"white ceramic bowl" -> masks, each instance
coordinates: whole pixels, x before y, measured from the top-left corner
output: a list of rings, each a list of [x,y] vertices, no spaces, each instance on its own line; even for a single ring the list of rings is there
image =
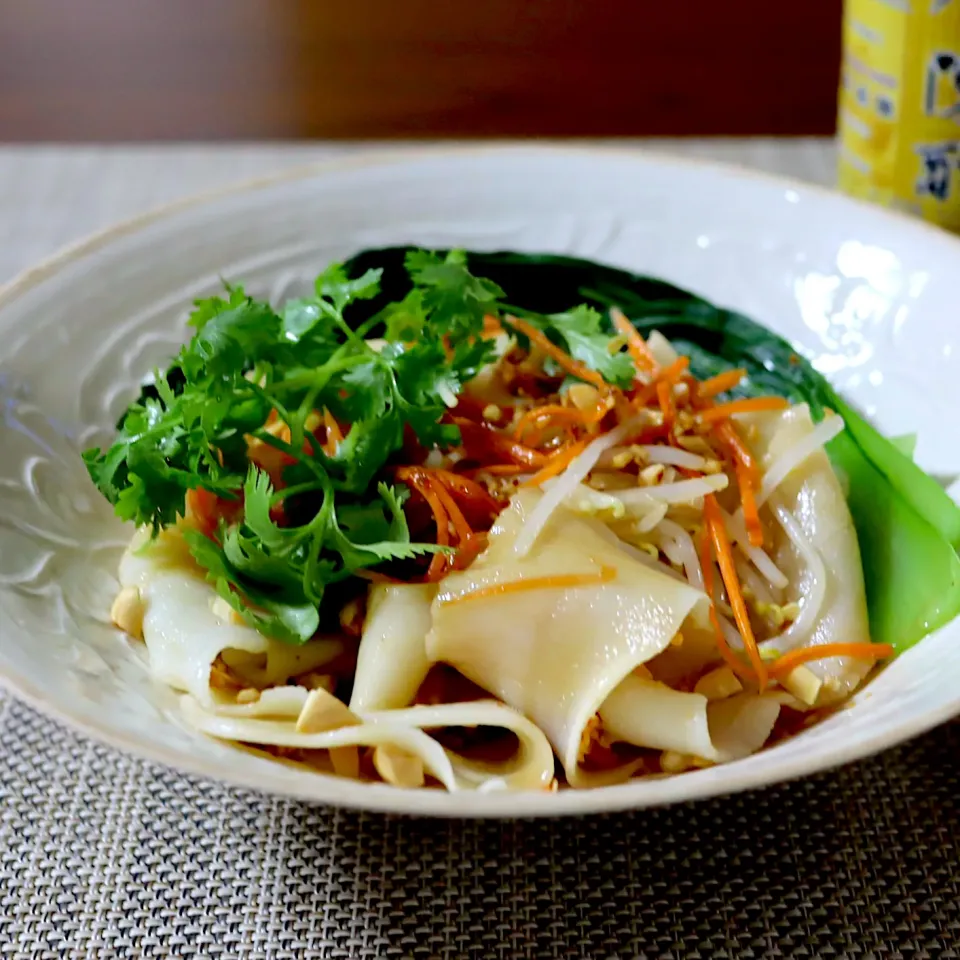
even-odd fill
[[[852,705],[812,730],[741,762],[664,779],[583,792],[511,795],[407,791],[331,778],[268,761],[196,734],[179,723],[173,694],[150,680],[142,655],[107,623],[119,546],[128,534],[88,481],[78,450],[109,438],[112,424],[153,365],[163,364],[185,336],[186,309],[193,298],[217,291],[221,277],[243,281],[250,292],[279,299],[306,285],[324,264],[361,248],[398,242],[570,253],[661,276],[750,315],[795,341],[842,390],[889,432],[919,431],[918,460],[940,476],[960,473],[960,363],[957,318],[960,242],[929,227],[814,189],[744,172],[637,152],[524,148],[428,152],[411,157],[352,160],[263,181],[178,204],[96,236],[21,277],[0,296],[0,677],[16,694],[74,727],[132,753],[204,776],[323,802],[399,812],[461,816],[519,816],[582,813],[671,802],[755,787],[852,760],[908,738],[960,712],[960,623],[951,624],[894,662]]]

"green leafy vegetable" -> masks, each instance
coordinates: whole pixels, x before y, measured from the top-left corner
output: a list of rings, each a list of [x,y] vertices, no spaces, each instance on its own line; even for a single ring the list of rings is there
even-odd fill
[[[843,416],[847,429],[828,446],[830,457],[849,482],[848,500],[861,545],[873,638],[904,649],[960,612],[960,508],[912,460],[912,442],[887,440],[854,411],[791,345],[741,314],[722,309],[673,285],[582,260],[552,256],[392,248],[365,252],[318,275],[312,295],[288,301],[277,309],[229,285],[224,296],[198,300],[190,320],[196,334],[125,412],[110,448],[84,452],[90,476],[122,518],[160,530],[184,514],[187,491],[202,489],[237,505],[212,537],[187,530],[188,547],[219,593],[258,630],[291,643],[302,643],[320,629],[329,590],[349,585],[361,569],[410,560],[445,548],[411,542],[400,491],[387,484],[389,466],[410,431],[426,446],[456,446],[460,431],[443,417],[465,385],[494,356],[494,343],[480,336],[486,315],[517,314],[610,383],[625,387],[633,377],[632,361],[617,345],[606,312],[616,304],[644,334],[657,328],[690,358],[694,375],[706,377],[738,365],[749,372],[736,394],[774,393],[808,405],[817,420],[830,408]],[[346,428],[337,446],[321,445],[309,418],[324,409]],[[284,457],[281,485],[251,460],[251,443]],[[275,414],[286,430],[266,429]]]
[[[553,319],[562,337],[565,325],[556,315],[587,315],[585,310],[571,311],[570,304],[584,303],[601,312],[618,305],[643,334],[659,329],[681,353],[690,355],[692,372],[701,379],[734,367],[745,367],[749,374],[734,395],[779,394],[794,402],[806,402],[818,421],[828,408],[843,416],[847,429],[827,446],[832,462],[849,480],[848,501],[861,546],[872,638],[903,650],[960,613],[960,509],[937,482],[912,461],[912,448],[885,438],[836,393],[823,376],[785,340],[740,313],[717,307],[689,292],[665,282],[577,258],[505,252],[467,252],[468,268],[497,284],[512,309]],[[403,247],[365,252],[346,265],[348,272],[381,268],[384,289],[402,298],[408,282],[399,268],[409,252]],[[618,371],[605,369],[604,376],[616,381]],[[599,360],[575,354],[593,367]],[[600,333],[609,338],[611,330],[600,323]]]
[[[382,481],[385,468],[411,430],[425,447],[459,444],[459,429],[443,419],[468,380],[493,358],[494,343],[480,336],[486,314],[500,315],[503,292],[495,282],[469,271],[464,254],[410,250],[399,263],[406,287],[402,296],[385,301],[380,293],[381,267],[357,270],[333,263],[316,278],[313,295],[287,301],[279,310],[246,294],[242,287],[227,287],[226,295],[198,301],[189,321],[196,334],[123,416],[111,447],[85,451],[84,458],[92,479],[122,518],[160,531],[184,515],[187,492],[201,488],[240,507],[212,538],[191,530],[186,535],[191,552],[222,596],[258,630],[291,643],[302,643],[316,632],[327,587],[352,579],[359,570],[443,550],[435,545],[412,543],[398,491]],[[612,380],[626,378],[629,360],[609,354],[597,312],[582,308],[535,320],[551,336]],[[325,449],[311,431],[309,417],[322,408],[348,426],[341,442]],[[276,490],[267,470],[251,464],[251,445],[260,444],[285,456],[281,488]],[[286,429],[282,439],[266,425],[274,412]],[[388,341],[376,349],[367,338],[376,327]]]

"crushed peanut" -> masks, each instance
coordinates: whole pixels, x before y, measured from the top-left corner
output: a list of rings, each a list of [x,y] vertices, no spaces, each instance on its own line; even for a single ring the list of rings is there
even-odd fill
[[[357,716],[351,712],[346,705],[324,689],[313,689],[308,695],[297,721],[296,728],[299,733],[318,733],[353,725],[361,722]]]
[[[694,757],[672,750],[664,750],[660,756],[660,762],[661,770],[665,773],[681,773],[691,768],[694,764]]]
[[[485,420],[492,422],[497,422],[503,417],[503,411],[497,404],[491,403],[483,408],[482,415]]]
[[[743,690],[743,686],[740,680],[729,666],[724,665],[713,670],[706,674],[698,680],[694,688],[694,692],[704,696],[709,700],[719,700],[735,695]]]
[[[250,687],[239,690],[236,696],[236,702],[239,704],[249,704],[257,702],[260,697],[260,691],[255,688]]]
[[[577,755],[577,760],[578,764],[582,764],[594,743],[599,741],[602,728],[601,721],[599,715],[595,714],[589,718],[582,732]]]
[[[425,781],[424,766],[421,758],[395,746],[387,744],[381,744],[376,747],[373,754],[373,764],[377,771],[384,781],[394,786],[405,788],[415,788],[423,786]]]
[[[670,641],[671,646],[678,647],[682,646],[684,641],[684,637],[682,633],[678,631]]]
[[[680,410],[677,414],[676,424],[679,432],[686,432],[692,430],[696,423],[694,415],[687,410]]]
[[[145,610],[145,606],[138,587],[129,586],[123,588],[115,599],[111,607],[110,614],[111,619],[114,624],[129,635],[138,639],[143,639],[143,621]]]
[[[640,485],[649,486],[656,485],[663,479],[665,472],[665,468],[663,464],[651,464],[640,471],[638,475],[638,480]]]
[[[799,665],[780,680],[782,686],[808,706],[815,705],[824,681],[805,665]]]
[[[573,384],[568,389],[567,394],[572,404],[580,410],[590,410],[595,408],[599,400],[599,392],[595,386],[585,384]]]

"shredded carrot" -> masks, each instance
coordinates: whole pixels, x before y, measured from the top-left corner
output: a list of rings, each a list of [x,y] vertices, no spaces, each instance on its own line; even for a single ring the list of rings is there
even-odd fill
[[[483,319],[483,326],[481,336],[486,338],[493,337],[504,332],[500,320],[495,316],[487,314]]]
[[[769,665],[769,673],[775,679],[781,678],[803,663],[824,658],[842,656],[876,660],[890,658],[895,652],[892,645],[866,642],[835,642],[797,649],[784,654]]]
[[[569,355],[547,338],[545,334],[523,319],[507,316],[505,320],[510,326],[522,333],[534,344],[554,360],[564,369],[577,378],[603,389],[607,388],[606,383],[600,374],[590,369]]]
[[[661,370],[657,376],[657,382],[664,382],[673,385],[679,381],[689,366],[689,357],[685,356],[678,356],[676,360]]]
[[[471,469],[467,475],[471,476],[475,476],[486,473],[492,476],[511,476],[529,472],[530,468],[522,465],[514,464],[491,464],[493,465],[484,466]]]
[[[648,406],[657,395],[658,384],[655,380],[653,383],[642,386],[634,392],[629,402],[631,409],[621,411],[619,402],[617,404],[618,412],[621,420],[630,418],[638,411],[643,409]]]
[[[735,388],[747,375],[747,371],[741,367],[719,374],[700,382],[697,388],[697,396],[702,399],[708,399]]]
[[[616,568],[604,565],[597,573],[567,574],[560,574],[529,578],[493,584],[468,593],[440,601],[445,605],[449,605],[517,592],[532,590],[589,586],[607,583],[615,579],[617,573]]]
[[[442,502],[430,485],[415,468],[402,468],[397,471],[397,478],[408,485],[423,497],[432,511],[437,529],[437,545],[442,546],[450,546],[449,526],[449,519]],[[449,559],[445,553],[436,553],[433,557],[427,572],[426,579],[431,582],[440,579],[444,573]]]
[[[656,392],[661,411],[663,415],[664,425],[671,430],[676,419],[676,409],[672,394],[672,385],[665,381],[659,380],[656,386]]]
[[[454,562],[454,569],[458,570],[462,570],[469,566],[478,555],[486,548],[488,540],[487,535],[482,533],[474,533],[459,544],[456,556]]]
[[[654,373],[659,368],[656,360],[643,338],[626,316],[619,308],[613,307],[609,313],[616,328],[626,339],[628,350],[639,373]]]
[[[440,501],[450,520],[456,533],[458,542],[463,542],[473,534],[472,528],[446,486],[436,478],[425,471],[421,479],[425,485],[429,486]]]
[[[728,449],[736,462],[740,464],[755,481],[757,477],[757,465],[749,449],[733,425],[727,420],[723,420],[715,428],[718,437]]]
[[[497,458],[500,462],[507,460],[527,468],[539,468],[547,462],[546,456],[540,452],[511,439],[498,431],[465,418],[453,417],[453,421],[460,429],[462,441],[468,455],[480,459],[489,456]]]
[[[591,412],[581,411],[574,407],[568,407],[557,404],[549,404],[539,407],[535,407],[524,413],[518,420],[513,431],[514,440],[522,440],[526,431],[531,427],[535,427],[543,420],[560,419],[582,424],[590,423]]]
[[[325,453],[329,456],[335,456],[338,446],[343,440],[343,435],[338,423],[326,407],[324,407],[323,414],[323,420],[326,431],[326,437],[323,447]]]
[[[763,532],[757,505],[755,479],[750,472],[738,463],[736,467],[736,471],[742,504],[745,524],[751,546],[758,547],[763,547]]]
[[[714,629],[717,647],[721,655],[734,672],[743,679],[750,680],[754,676],[749,666],[742,661],[728,644],[716,610],[713,592],[714,588],[713,575],[713,557],[711,551],[711,540],[708,528],[705,525],[700,541],[698,552],[705,583],[705,590],[709,598],[710,604],[709,616]]]
[[[760,656],[737,574],[732,549],[716,499],[713,494],[708,494],[704,499],[704,519],[709,532],[721,574],[741,637],[761,691],[766,688],[768,676],[766,668]]]
[[[472,504],[482,507],[494,515],[500,511],[500,505],[483,486],[465,476],[444,469],[432,469],[431,473],[454,494],[460,496]],[[505,465],[513,470],[515,465]]]
[[[535,474],[522,482],[520,486],[537,486],[560,473],[587,447],[589,441],[582,441],[565,447],[548,460],[547,464]]]
[[[701,422],[710,423],[725,419],[736,414],[784,410],[790,405],[785,398],[772,396],[740,399],[708,408],[699,412],[698,416]]]
[[[214,493],[201,487],[186,491],[186,507],[196,522],[201,532],[208,537],[212,537],[217,530],[222,502]]]

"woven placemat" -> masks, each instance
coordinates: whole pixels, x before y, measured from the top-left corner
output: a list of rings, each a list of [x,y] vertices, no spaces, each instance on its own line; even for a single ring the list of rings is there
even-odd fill
[[[579,820],[527,822],[419,821],[331,810],[228,788],[134,760],[73,734],[9,697],[0,701],[0,956],[40,958],[215,957],[270,958],[571,958],[960,957],[960,724],[951,724],[876,758],[810,779],[695,805]]]

